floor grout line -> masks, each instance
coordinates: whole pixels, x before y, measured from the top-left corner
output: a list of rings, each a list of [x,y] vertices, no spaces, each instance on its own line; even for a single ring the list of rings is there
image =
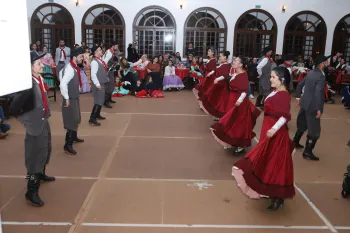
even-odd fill
[[[95,197],[95,192],[98,182],[100,178],[104,178],[109,169],[110,165],[112,162],[116,153],[115,153],[119,145],[119,143],[122,137],[117,137],[116,140],[115,145],[110,151],[102,166],[98,175],[97,179],[92,186],[83,204],[79,210],[78,213],[75,218],[74,225],[70,228],[68,233],[72,233],[79,232],[83,222],[87,215],[90,209],[92,204]],[[131,117],[129,117],[128,122],[127,122],[121,135],[122,136],[124,135],[131,121]]]

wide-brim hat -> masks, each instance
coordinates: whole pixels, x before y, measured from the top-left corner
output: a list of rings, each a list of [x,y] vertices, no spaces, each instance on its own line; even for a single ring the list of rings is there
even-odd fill
[[[273,50],[271,46],[269,46],[265,47],[262,51],[262,54],[266,54],[268,52]]]
[[[46,53],[44,53],[40,55],[36,52],[35,51],[31,51],[33,52],[30,52],[31,62],[32,63],[35,61],[40,59],[46,55]]]
[[[80,47],[71,51],[71,57],[77,56],[84,53],[83,49]]]
[[[296,60],[294,55],[288,54],[286,55],[284,55],[283,58],[284,61],[289,61],[294,60],[292,61]]]
[[[315,66],[316,66],[327,60],[332,56],[330,55],[328,56],[320,55],[316,57],[315,62]]]
[[[102,48],[102,47],[98,45],[94,45],[91,49],[91,55],[94,55],[95,51],[99,48],[103,49]]]

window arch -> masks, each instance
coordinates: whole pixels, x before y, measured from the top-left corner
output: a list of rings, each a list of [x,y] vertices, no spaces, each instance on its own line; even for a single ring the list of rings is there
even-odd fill
[[[263,10],[258,9],[254,9],[246,12],[240,16],[236,23],[235,28],[234,51],[233,55],[241,55],[249,57],[260,57],[262,51],[265,47],[270,46],[275,50],[276,46],[277,32],[278,31],[276,22],[271,14]]]
[[[75,39],[74,30],[74,21],[72,16],[68,10],[64,7],[58,4],[54,3],[48,3],[40,6],[35,10],[31,18],[31,38],[33,42],[40,40],[42,45],[47,45],[48,51],[54,55],[55,49],[58,45],[60,40],[64,40],[67,47],[73,47]]]
[[[94,44],[99,44],[103,39],[107,47],[108,46],[115,41],[118,43],[120,51],[123,52],[125,48],[125,22],[123,17],[117,9],[112,6],[104,4],[100,4],[90,7],[86,12],[83,17],[82,24],[82,38],[86,43],[88,47],[93,47]]]
[[[306,59],[310,56],[314,56],[318,54],[323,54],[325,50],[325,44],[326,40],[327,32],[326,24],[321,16],[314,12],[308,11],[303,11],[296,14],[290,18],[286,25],[284,35],[284,41],[283,54],[293,54],[299,56],[299,55]]]
[[[146,54],[150,57],[163,54],[169,52],[175,52],[175,45],[176,35],[175,31],[176,27],[176,23],[174,18],[172,14],[166,9],[162,7],[158,6],[150,6],[142,9],[136,16],[133,23],[133,35],[136,48],[139,54]]]
[[[184,33],[184,47],[183,55],[185,56],[186,47],[187,47],[189,43],[193,43],[194,48],[196,48],[197,56],[207,57],[207,49],[210,47],[215,47],[218,51],[222,51],[226,49],[227,31],[227,25],[226,21],[224,17],[220,12],[213,8],[207,7],[203,8],[199,8],[193,11],[187,18],[185,22]]]
[[[345,16],[338,22],[334,31],[333,42],[332,51],[333,53],[338,52],[344,53],[343,54],[347,62],[350,62],[350,14],[349,14]]]

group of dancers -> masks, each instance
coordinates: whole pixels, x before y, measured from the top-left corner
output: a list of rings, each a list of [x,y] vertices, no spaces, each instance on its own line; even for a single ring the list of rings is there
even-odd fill
[[[249,147],[255,135],[253,131],[257,119],[262,112],[258,109],[261,105],[264,112],[264,116],[258,144],[253,148],[242,158],[233,165],[232,173],[242,191],[251,198],[258,199],[262,197],[271,198],[271,203],[267,209],[273,211],[279,209],[283,204],[285,198],[291,198],[295,195],[292,154],[295,148],[305,148],[298,142],[305,131],[309,130],[306,148],[303,154],[304,158],[319,160],[312,152],[319,134],[317,124],[323,111],[322,90],[322,81],[324,77],[321,77],[323,67],[327,65],[327,57],[322,56],[316,59],[317,68],[309,74],[311,78],[297,86],[297,97],[300,97],[304,85],[307,89],[307,97],[301,100],[301,108],[298,118],[298,130],[293,142],[289,137],[287,124],[291,119],[291,97],[288,90],[291,80],[291,71],[284,65],[271,69],[270,56],[272,51],[268,48],[263,49],[263,56],[260,61],[264,63],[261,67],[260,76],[261,87],[259,101],[263,102],[254,106],[248,98],[248,88],[249,84],[247,72],[247,61],[241,56],[234,58],[231,68],[227,61],[230,54],[227,50],[219,53],[219,64],[216,66],[216,58],[215,49],[211,48],[207,51],[209,59],[205,65],[204,79],[193,90],[201,109],[216,121],[210,129],[215,140],[226,149],[234,147],[233,154],[238,155],[245,151],[244,147]],[[316,85],[313,77],[318,78]]]

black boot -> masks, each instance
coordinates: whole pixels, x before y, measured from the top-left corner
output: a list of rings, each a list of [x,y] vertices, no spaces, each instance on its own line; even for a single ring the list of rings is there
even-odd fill
[[[106,118],[101,116],[100,114],[101,110],[102,107],[98,105],[97,109],[97,113],[96,118],[100,120],[105,120]]]
[[[112,107],[109,102],[109,95],[107,94],[105,94],[105,100],[103,106],[104,104],[104,107],[108,108],[112,108]]]
[[[314,155],[312,151],[314,148],[316,144],[317,140],[318,139],[314,139],[308,136],[307,139],[305,149],[303,153],[303,158],[305,159],[309,159],[314,161],[318,161],[320,159]]]
[[[64,146],[64,151],[69,154],[74,155],[78,154],[77,153],[73,148],[74,135],[74,131],[70,130],[67,130],[66,137],[66,142]]]
[[[341,194],[343,198],[347,198],[350,194],[350,164],[347,168],[347,173],[344,174],[344,178],[342,186],[342,190]]]
[[[90,124],[97,126],[100,126],[101,124],[99,122],[98,123],[96,119],[98,115],[98,109],[99,105],[95,104],[92,111],[89,121],[89,125]]]
[[[275,211],[281,207],[282,207],[284,203],[284,199],[280,198],[273,198],[271,199],[271,203],[268,207],[267,210],[270,211]]]
[[[304,132],[302,132],[299,130],[297,130],[294,137],[293,141],[295,146],[295,148],[299,149],[304,148],[304,146],[300,144],[300,140]]]
[[[84,142],[84,140],[77,137],[77,131],[73,131],[74,133],[73,141],[79,143],[80,143]]]
[[[255,106],[258,107],[260,107],[262,105],[262,101],[263,97],[262,95],[258,95],[257,99],[256,100]]]
[[[27,191],[25,195],[26,200],[31,204],[35,206],[40,207],[44,206],[44,202],[41,199],[38,193],[39,191],[40,184],[40,180],[41,174],[29,174],[31,175],[27,175],[28,182],[27,185]]]
[[[43,173],[43,175],[42,173],[40,179],[41,181],[50,182],[55,181],[55,177],[49,176],[46,175],[46,166],[44,166]]]
[[[109,102],[111,103],[115,103],[117,102],[112,99],[112,94],[107,95],[109,96]]]

